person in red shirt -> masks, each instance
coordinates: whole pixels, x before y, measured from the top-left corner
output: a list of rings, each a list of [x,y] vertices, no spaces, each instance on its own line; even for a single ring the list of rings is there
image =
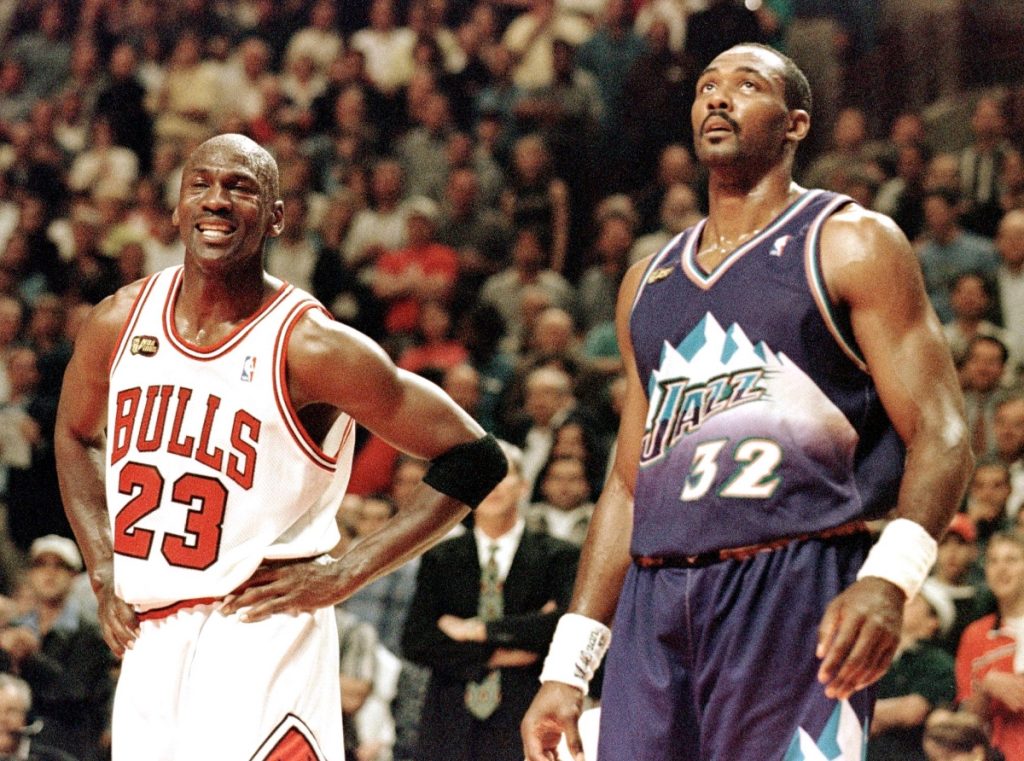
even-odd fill
[[[439,374],[467,361],[469,356],[467,348],[459,341],[452,337],[452,316],[448,307],[444,302],[434,299],[428,299],[420,304],[416,341],[401,354],[396,364],[403,369],[418,373],[433,371]]]
[[[411,335],[416,329],[422,304],[427,299],[437,299],[445,302],[450,299],[458,273],[458,257],[455,250],[436,241],[439,206],[427,197],[414,197],[407,202],[407,244],[404,248],[383,252],[373,267],[371,276],[373,294],[386,303],[385,328],[389,334]]]
[[[986,581],[997,602],[998,611],[971,623],[962,636],[956,659],[957,698],[962,707],[991,722],[993,743],[1005,755],[1006,761],[1024,761],[1024,648],[1018,648],[1017,642],[1024,636],[1024,534],[1017,532],[1001,532],[993,535],[988,544],[985,567]]]

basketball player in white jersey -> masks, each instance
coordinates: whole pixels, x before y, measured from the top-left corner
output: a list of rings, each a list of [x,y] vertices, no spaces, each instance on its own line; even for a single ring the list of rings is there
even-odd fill
[[[220,135],[200,145],[187,161],[173,218],[187,249],[183,267],[170,268],[118,291],[93,310],[77,341],[65,378],[56,433],[59,474],[64,502],[98,599],[104,638],[123,662],[114,706],[113,761],[343,759],[337,635],[331,606],[421,551],[451,528],[503,478],[507,463],[493,439],[437,387],[395,368],[381,349],[366,337],[334,321],[312,297],[268,275],[262,267],[265,242],[281,233],[285,219],[276,163],[264,149],[241,135]],[[337,561],[325,555],[339,541],[334,516],[349,477],[356,421],[404,451],[432,462],[415,500],[385,526]]]

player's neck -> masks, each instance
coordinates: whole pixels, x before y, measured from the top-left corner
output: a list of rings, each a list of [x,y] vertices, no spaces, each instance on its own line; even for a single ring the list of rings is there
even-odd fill
[[[709,191],[709,210],[708,221],[702,236],[701,250],[717,249],[723,252],[730,251],[752,237],[769,224],[792,202],[802,189],[794,183],[788,172],[773,172],[761,177],[759,181],[749,183],[740,179],[713,174]]]
[[[512,512],[507,514],[499,514],[492,516],[479,515],[475,516],[475,525],[477,529],[489,539],[494,540],[499,539],[514,529],[518,520],[517,513]]]
[[[180,335],[188,341],[201,345],[218,342],[236,324],[243,321],[259,310],[272,288],[263,271],[250,269],[246,272],[235,273],[229,277],[209,275],[198,270],[186,271],[175,309],[175,320]]]

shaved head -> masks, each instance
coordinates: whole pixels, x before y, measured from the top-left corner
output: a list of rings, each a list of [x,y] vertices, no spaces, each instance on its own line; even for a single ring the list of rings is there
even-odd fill
[[[231,151],[241,158],[249,170],[253,172],[258,179],[268,199],[275,200],[280,197],[280,182],[278,165],[273,156],[260,145],[245,135],[234,133],[227,133],[212,137],[198,146],[189,158],[185,168],[199,165],[205,157],[224,150]]]

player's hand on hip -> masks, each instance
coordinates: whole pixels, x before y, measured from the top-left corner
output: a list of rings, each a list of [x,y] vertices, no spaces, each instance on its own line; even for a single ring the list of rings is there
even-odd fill
[[[820,625],[818,634],[817,657],[822,659],[818,675],[828,697],[836,699],[845,699],[855,692],[873,684],[887,671],[900,639],[905,593],[893,583],[880,578],[870,576],[857,581],[834,599],[827,608]]]
[[[557,761],[557,748],[563,734],[573,759],[583,761],[583,750],[578,728],[578,722],[583,706],[583,694],[580,689],[563,683],[551,681],[542,685],[520,724],[526,761]]]
[[[139,632],[139,624],[136,612],[133,608],[116,595],[111,587],[105,587],[98,592],[98,613],[101,631],[106,642],[115,656],[120,659],[124,654],[125,650],[131,648]]]
[[[345,597],[340,591],[338,561],[325,562],[315,559],[268,561],[261,565],[239,591],[226,597],[220,612],[226,615],[239,613],[241,619],[248,622],[255,622],[280,613],[294,614],[331,606]]]

